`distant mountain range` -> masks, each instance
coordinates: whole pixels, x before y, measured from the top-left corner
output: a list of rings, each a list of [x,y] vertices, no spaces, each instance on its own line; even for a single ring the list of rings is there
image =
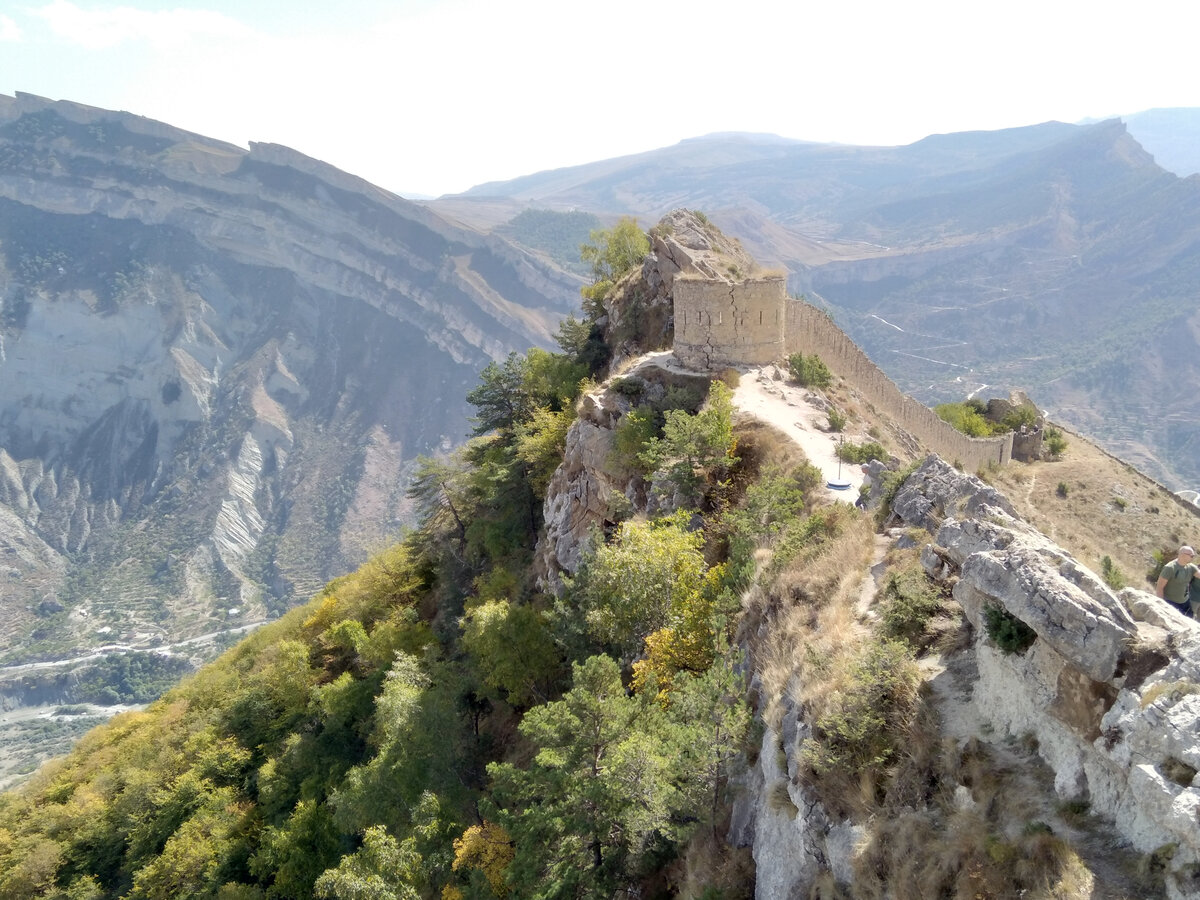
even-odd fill
[[[1143,147],[1154,156],[1156,163],[1172,173],[1184,177],[1200,173],[1200,108],[1163,108],[1150,110],[1123,116],[1130,132]]]
[[[394,538],[409,518],[406,484],[415,456],[455,446],[470,432],[465,396],[488,360],[550,341],[556,319],[578,305],[578,278],[504,239],[448,223],[437,214],[284,147],[256,143],[249,152],[139,117],[22,95],[0,98],[0,663],[76,654],[96,645],[151,646],[254,622],[293,605]]]
[[[1050,123],[1002,131],[936,135],[904,147],[857,147],[806,143],[759,135],[722,134],[689,140],[661,150],[489,184],[429,203],[431,207],[485,229],[527,207],[592,211],[600,216],[634,215],[648,224],[678,205],[702,210],[766,264],[788,269],[791,290],[827,304],[839,323],[902,387],[928,403],[1024,388],[1057,419],[1096,437],[1107,448],[1175,489],[1200,484],[1200,316],[1200,178],[1182,178],[1161,168],[1120,119],[1085,125]],[[1158,137],[1147,138],[1165,155],[1171,151],[1163,135],[1181,133],[1197,110],[1146,112],[1138,127],[1159,122]]]

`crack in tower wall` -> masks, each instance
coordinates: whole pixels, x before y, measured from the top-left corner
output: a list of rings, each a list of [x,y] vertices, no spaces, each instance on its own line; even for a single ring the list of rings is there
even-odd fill
[[[786,282],[782,276],[769,276],[735,283],[713,280],[676,278],[673,287],[675,325],[674,350],[682,362],[697,368],[709,369],[727,365],[758,365],[782,359],[785,354]]]

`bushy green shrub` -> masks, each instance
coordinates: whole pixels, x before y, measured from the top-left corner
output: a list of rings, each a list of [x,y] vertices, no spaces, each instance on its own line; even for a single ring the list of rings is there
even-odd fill
[[[918,562],[906,568],[891,574],[885,583],[882,594],[881,621],[882,629],[885,636],[903,641],[919,651],[929,644],[929,623],[941,610],[942,598],[937,588],[926,575]]]
[[[846,462],[862,464],[874,459],[883,461],[888,458],[887,452],[878,442],[872,441],[861,444],[843,441],[838,444],[836,452],[839,458]]]
[[[614,474],[628,474],[639,473],[646,476],[653,468],[642,461],[642,455],[653,440],[657,438],[659,430],[652,410],[640,406],[621,418],[614,429],[613,438],[613,447],[606,461],[607,468]]]
[[[777,572],[783,569],[802,552],[837,537],[841,532],[849,515],[858,512],[843,504],[836,504],[831,506],[820,508],[805,518],[792,520],[787,523],[775,542],[775,551],[770,564],[771,571]]]
[[[832,381],[832,376],[829,370],[817,354],[807,356],[802,353],[795,353],[788,356],[788,366],[792,378],[802,386],[820,388],[828,387]]]
[[[1151,555],[1152,559],[1151,564],[1145,574],[1145,580],[1150,584],[1156,584],[1162,569],[1167,563],[1176,558],[1176,551],[1168,548],[1164,548],[1153,551]]]
[[[1044,436],[1044,447],[1048,451],[1052,458],[1059,458],[1064,454],[1068,446],[1068,442],[1063,435],[1060,429],[1051,426],[1046,428]]]
[[[641,396],[644,392],[647,384],[641,379],[628,377],[619,377],[611,380],[609,384],[609,389],[618,394],[628,397],[633,398]]]
[[[1118,591],[1127,586],[1127,581],[1125,575],[1108,554],[1101,559],[1101,575],[1106,584],[1113,590]]]
[[[887,521],[891,514],[891,505],[896,495],[904,483],[915,471],[919,465],[919,461],[914,461],[905,468],[898,470],[885,470],[880,477],[881,484],[880,505],[876,512],[876,523],[881,526]]]
[[[755,569],[754,553],[761,546],[774,546],[784,533],[806,520],[805,513],[808,499],[825,480],[819,469],[810,463],[804,462],[785,472],[776,466],[765,469],[757,480],[748,487],[740,503],[725,510],[721,521],[729,542],[729,563],[734,583],[747,584]]]
[[[733,403],[731,389],[723,381],[712,381],[705,407],[694,415],[682,410],[670,410],[665,413],[661,437],[652,438],[638,456],[639,462],[648,472],[662,471],[670,483],[686,493],[694,494],[706,479],[721,480],[738,460],[733,454],[736,443],[732,428]]]
[[[819,717],[814,725],[812,737],[802,745],[803,759],[817,777],[835,772],[852,778],[887,766],[895,757],[916,713],[920,673],[904,642],[885,640],[869,643],[851,671],[846,689],[839,694],[829,711]]]
[[[828,423],[829,431],[834,432],[842,432],[847,424],[847,416],[839,410],[832,408],[828,412]]]
[[[959,431],[971,437],[985,437],[994,434],[996,430],[992,423],[987,420],[980,409],[980,403],[965,402],[940,404],[934,408],[934,412],[942,419]]]
[[[1036,632],[1013,614],[998,605],[990,604],[984,607],[984,619],[986,632],[993,643],[1006,653],[1024,653],[1037,638]]]
[[[1031,428],[1036,424],[1038,416],[1037,408],[1031,405],[1014,408],[1002,418],[1002,424],[1007,431],[1019,431],[1021,427]]]

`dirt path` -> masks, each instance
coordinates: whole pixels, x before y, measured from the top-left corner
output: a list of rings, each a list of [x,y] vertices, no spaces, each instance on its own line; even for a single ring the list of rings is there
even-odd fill
[[[769,423],[793,439],[804,451],[809,460],[821,470],[828,484],[842,483],[848,486],[840,491],[825,487],[827,501],[855,503],[863,477],[859,466],[841,462],[836,455],[837,444],[844,436],[823,430],[828,421],[827,412],[811,400],[811,393],[808,389],[788,383],[775,365],[749,369],[743,374],[733,397],[735,405],[741,410]]]
[[[871,561],[866,571],[855,606],[857,616],[861,619],[872,619],[876,616],[872,607],[879,591],[886,568],[884,561],[886,554],[896,535],[885,533],[874,533],[873,538],[873,548]]]

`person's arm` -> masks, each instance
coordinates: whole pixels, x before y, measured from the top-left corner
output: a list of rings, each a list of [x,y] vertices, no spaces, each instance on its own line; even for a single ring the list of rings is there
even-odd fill
[[[1164,598],[1164,589],[1167,583],[1167,578],[1160,576],[1156,586],[1156,593],[1159,598]]]

